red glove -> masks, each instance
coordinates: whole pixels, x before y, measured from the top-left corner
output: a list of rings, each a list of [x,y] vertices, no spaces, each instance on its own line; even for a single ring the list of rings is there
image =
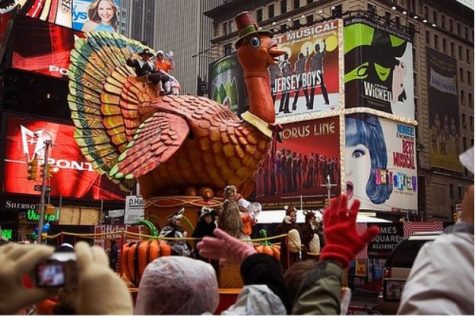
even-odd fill
[[[205,237],[196,245],[199,250],[199,254],[204,258],[219,259],[221,264],[234,263],[241,263],[246,258],[256,252],[253,246],[243,242],[231,236],[222,230],[218,228],[213,231],[215,237]]]
[[[349,211],[347,206],[348,200],[346,195],[342,195],[338,198],[332,199],[329,207],[325,209],[323,218],[325,242],[325,246],[321,252],[320,260],[330,259],[338,261],[344,268],[348,267],[349,263],[363,248],[363,247],[379,233],[379,226],[370,226],[365,233],[359,235],[356,230],[356,219],[360,204],[359,200],[355,199]]]

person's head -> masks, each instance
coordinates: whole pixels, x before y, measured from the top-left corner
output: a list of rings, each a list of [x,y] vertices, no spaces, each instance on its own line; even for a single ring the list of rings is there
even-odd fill
[[[346,142],[346,170],[347,194],[349,198],[355,197],[362,200],[367,196],[373,204],[380,204],[386,201],[389,197],[392,191],[392,184],[383,181],[377,182],[378,173],[382,173],[386,172],[388,159],[385,141],[381,125],[378,118],[374,116],[365,116],[361,117],[346,117],[346,134],[345,138]]]
[[[474,225],[474,185],[472,184],[467,188],[462,201],[462,210],[461,219],[465,222]],[[474,147],[472,147],[466,151],[459,156],[460,161],[464,167],[468,169],[472,174],[474,171]]]
[[[204,207],[203,206],[200,212],[199,219],[199,220],[209,224],[213,221],[213,217],[214,211],[212,208]]]
[[[224,197],[225,199],[234,200],[237,198],[237,190],[236,186],[232,185],[229,185],[225,187],[224,192]]]
[[[103,24],[112,25],[115,30],[117,23],[117,16],[118,8],[114,1],[115,0],[97,0],[92,2],[88,10],[88,16],[90,20],[94,22]]]
[[[286,215],[284,219],[285,222],[288,223],[292,223],[292,224],[296,223],[297,217],[297,210],[295,207],[291,206],[288,206],[286,210]]]
[[[158,50],[156,56],[157,59],[159,60],[163,60],[164,58],[164,52],[162,50]]]
[[[176,227],[181,227],[181,218],[183,217],[184,213],[184,208],[182,208],[177,211],[169,216],[167,221],[167,225],[169,226]]]
[[[143,315],[195,315],[202,314],[207,312],[212,313],[216,310],[219,301],[218,284],[214,269],[211,265],[202,261],[180,256],[168,256],[158,258],[149,264],[144,271],[139,287],[134,314]]]
[[[314,212],[310,210],[306,211],[303,212],[305,216],[305,223],[310,224],[315,224],[316,220],[316,216]]]
[[[315,260],[310,259],[303,261],[299,262],[295,262],[284,274],[284,282],[288,292],[290,298],[290,302],[293,303],[299,289],[301,283],[305,275],[315,267],[317,263]]]
[[[149,49],[148,48],[144,48],[139,54],[140,55],[142,59],[146,61],[150,59],[153,55]]]

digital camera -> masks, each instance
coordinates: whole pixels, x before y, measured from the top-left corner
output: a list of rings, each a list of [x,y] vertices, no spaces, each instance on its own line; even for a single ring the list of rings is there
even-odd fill
[[[36,265],[36,286],[43,288],[61,288],[77,282],[76,256],[74,252],[55,252],[45,261]]]

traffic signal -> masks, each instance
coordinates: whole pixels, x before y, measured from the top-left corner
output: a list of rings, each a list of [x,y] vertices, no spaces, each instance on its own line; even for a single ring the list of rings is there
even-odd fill
[[[46,164],[45,168],[42,171],[41,177],[43,177],[43,173],[44,173],[47,179],[52,177],[54,173],[55,173],[59,170],[57,169],[59,168],[51,166],[50,164]]]
[[[27,179],[30,180],[36,180],[38,164],[38,159],[36,158],[32,159],[34,160],[28,161],[27,172]]]

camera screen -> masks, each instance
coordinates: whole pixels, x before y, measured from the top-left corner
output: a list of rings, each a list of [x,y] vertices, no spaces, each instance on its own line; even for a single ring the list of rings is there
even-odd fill
[[[64,286],[65,282],[65,272],[63,263],[58,262],[56,263],[42,263],[37,266],[37,287],[60,287]]]

